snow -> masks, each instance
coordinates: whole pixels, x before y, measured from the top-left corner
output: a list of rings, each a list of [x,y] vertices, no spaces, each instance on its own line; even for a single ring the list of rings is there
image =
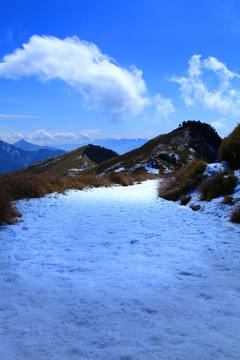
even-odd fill
[[[127,170],[123,167],[121,167],[115,170],[113,171],[117,172],[121,172]]]
[[[19,201],[18,208],[24,214],[18,225],[2,227],[0,233],[0,282],[1,286],[0,309],[1,335],[0,340],[0,358],[6,360],[92,359],[107,360],[212,360],[239,359],[240,349],[240,287],[239,283],[240,269],[240,226],[209,214],[198,212],[158,198],[156,193],[157,181],[153,180],[128,187],[101,188],[84,191],[69,191],[66,196],[53,194],[44,198]]]
[[[227,162],[222,162],[224,163],[217,163],[207,164],[206,168],[204,172],[204,174],[205,174],[211,177],[212,176],[222,171],[229,170],[230,170],[229,166]]]
[[[150,166],[145,166],[145,168],[149,174],[159,174],[159,169],[154,168]]]

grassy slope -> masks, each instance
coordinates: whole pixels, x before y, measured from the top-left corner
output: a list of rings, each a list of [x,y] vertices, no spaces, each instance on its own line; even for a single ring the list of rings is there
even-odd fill
[[[55,159],[55,157],[47,159],[29,166],[25,169],[21,169],[18,173],[44,173],[50,175],[62,175],[66,173],[69,169],[76,168],[81,168],[84,162],[91,166],[97,165],[86,157],[82,158],[83,153],[87,146],[84,146],[65,154],[61,155]]]
[[[123,168],[127,171],[131,170],[132,174],[135,169],[138,174],[147,172],[144,166],[149,165],[158,169],[166,169],[175,170],[180,168],[188,162],[196,158],[202,158],[207,161],[214,159],[214,153],[206,140],[200,136],[191,136],[193,128],[191,126],[183,128],[181,127],[167,134],[160,135],[152,139],[140,147],[124,154],[110,159],[97,164],[86,157],[81,158],[86,148],[90,147],[89,144],[59,157],[60,161],[56,162],[53,158],[36,165],[28,167],[24,172],[39,173],[43,172],[52,175],[62,175],[67,173],[69,169],[77,168],[81,169],[83,164],[86,163],[94,168],[85,170],[81,170],[81,173],[90,174],[101,174]]]
[[[183,150],[179,149],[179,143],[182,144],[181,140],[185,138],[186,129],[177,129],[168,134],[160,135],[152,139],[142,146],[127,153],[114,158],[107,161],[105,161],[98,165],[93,169],[89,170],[88,172],[102,173],[112,168],[116,169],[123,167],[129,169],[133,167],[137,164],[145,164],[145,162],[159,153],[166,151],[173,152],[180,156],[183,160],[189,156],[190,152],[188,148]],[[160,160],[160,163],[164,164],[165,162]],[[157,148],[160,144],[161,148]]]

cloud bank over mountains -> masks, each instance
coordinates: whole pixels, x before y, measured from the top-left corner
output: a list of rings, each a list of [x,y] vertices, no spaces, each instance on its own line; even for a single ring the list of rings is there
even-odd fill
[[[5,56],[0,64],[0,76],[14,79],[23,76],[37,76],[41,81],[46,81],[58,78],[78,90],[90,104],[95,103],[102,103],[107,111],[112,116],[118,116],[123,117],[130,116],[134,116],[142,112],[146,106],[150,105],[150,101],[146,95],[147,91],[146,84],[142,78],[142,71],[133,66],[129,71],[119,66],[108,56],[102,53],[95,44],[80,40],[78,37],[68,37],[63,40],[52,36],[39,36],[35,35],[30,38],[28,43],[23,45],[22,49],[18,48],[11,54]]]

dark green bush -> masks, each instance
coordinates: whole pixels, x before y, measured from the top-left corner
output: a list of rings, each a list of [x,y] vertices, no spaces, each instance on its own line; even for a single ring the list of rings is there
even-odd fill
[[[232,173],[230,173],[226,171],[215,174],[213,177],[212,177],[208,179],[201,185],[200,190],[201,200],[211,201],[213,199],[219,196],[231,195],[233,192],[238,180],[236,176]]]
[[[239,124],[228,137],[225,138],[222,143],[219,150],[220,159],[223,161],[227,161],[232,169],[235,170],[240,168],[240,124]]]
[[[185,165],[179,170],[175,173],[173,178],[167,182],[165,186],[159,188],[158,195],[162,198],[169,200],[177,201],[181,195],[185,195],[189,192],[195,189],[202,181],[203,177],[203,173],[206,167],[206,163],[201,160],[195,160],[190,163]]]

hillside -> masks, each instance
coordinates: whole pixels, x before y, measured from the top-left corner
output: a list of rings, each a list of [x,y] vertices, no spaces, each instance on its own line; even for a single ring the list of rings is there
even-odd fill
[[[0,174],[2,174],[17,170],[25,167],[37,161],[48,158],[53,156],[57,156],[65,152],[61,150],[56,150],[42,149],[35,151],[25,151],[3,141],[0,141]]]
[[[111,171],[117,171],[124,170],[130,172],[135,172],[144,171],[142,172],[170,171],[181,168],[185,163],[190,162],[195,159],[203,159],[208,162],[213,162],[218,160],[218,151],[222,140],[210,125],[195,121],[189,121],[184,123],[178,128],[167,134],[157,136],[140,147],[116,158],[104,162],[92,169],[91,172],[95,172],[96,174],[100,174]]]
[[[18,141],[13,144],[11,144],[17,148],[27,151],[35,151],[44,149],[56,151],[57,150],[61,150],[58,148],[47,146],[42,146],[34,144],[31,143],[23,139]]]
[[[107,172],[116,171],[126,171],[135,174],[157,173],[160,171],[169,172],[180,168],[185,164],[195,159],[203,159],[208,162],[213,162],[218,160],[218,151],[222,140],[210,125],[194,121],[189,121],[184,123],[178,128],[167,134],[160,135],[152,139],[140,147],[119,156],[116,152],[99,146],[91,145],[83,146],[66,154],[37,162],[23,170],[24,172],[37,173],[43,173],[63,175],[71,175],[75,174],[79,171],[87,173],[103,174]]]
[[[81,171],[92,168],[101,162],[117,156],[118,154],[111,150],[89,144],[67,153],[37,162],[20,171],[20,174],[24,172],[37,174],[40,173],[59,175],[71,175],[78,171]]]

